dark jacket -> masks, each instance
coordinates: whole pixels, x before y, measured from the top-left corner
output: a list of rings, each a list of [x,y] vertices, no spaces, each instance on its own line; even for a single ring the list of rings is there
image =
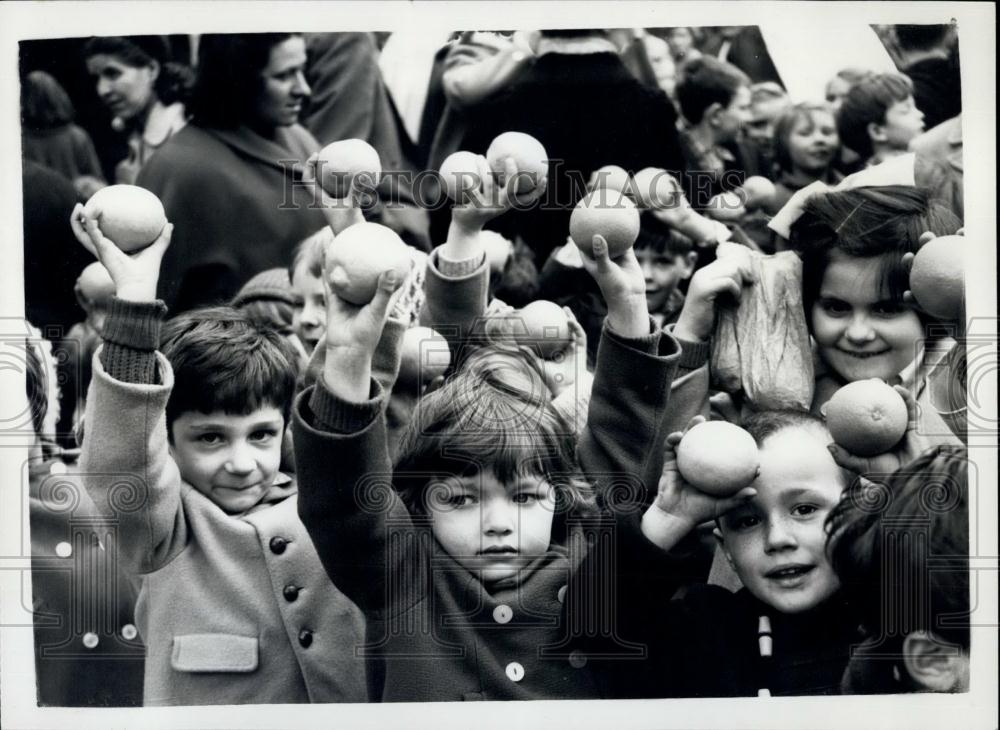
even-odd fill
[[[585,184],[594,170],[613,163],[633,172],[649,166],[678,171],[682,165],[676,130],[676,113],[663,91],[650,89],[635,79],[615,52],[574,55],[550,52],[539,57],[507,92],[471,110],[460,148],[484,155],[491,141],[503,131],[520,131],[536,137],[544,146],[550,159],[547,192],[540,206],[527,211],[513,211],[500,218],[494,227],[512,240],[519,234],[536,255],[536,262],[544,262],[553,248],[566,241],[570,212],[585,192]]]

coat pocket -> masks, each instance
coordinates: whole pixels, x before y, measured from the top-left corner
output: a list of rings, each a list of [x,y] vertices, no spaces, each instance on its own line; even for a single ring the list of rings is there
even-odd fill
[[[258,666],[258,638],[226,634],[192,634],[174,637],[171,661],[172,668],[177,671],[195,673],[227,672],[236,673],[247,673],[255,671]]]

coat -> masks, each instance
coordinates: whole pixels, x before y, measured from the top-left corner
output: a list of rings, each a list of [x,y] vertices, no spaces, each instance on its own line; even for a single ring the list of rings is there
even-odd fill
[[[143,167],[135,183],[159,195],[169,220],[175,225],[172,241],[162,263],[158,294],[175,313],[205,304],[228,301],[251,276],[265,269],[290,266],[295,245],[327,224],[320,210],[309,206],[313,200],[311,191],[299,183],[302,175],[294,164],[303,162],[321,147],[308,131],[298,125],[278,128],[275,140],[267,140],[245,127],[233,131],[209,129],[189,124],[173,135]]]
[[[602,560],[585,561],[587,539],[598,539],[609,524],[602,516],[570,526],[567,543],[555,543],[522,572],[521,582],[488,592],[476,576],[460,566],[436,543],[427,520],[410,514],[392,492],[394,480],[387,455],[384,407],[388,390],[376,378],[370,400],[360,405],[342,402],[320,382],[298,396],[292,418],[301,491],[299,508],[329,575],[366,613],[370,695],[385,701],[428,701],[583,698],[603,696],[604,676],[624,658],[642,659],[642,648],[632,645],[615,653],[588,654],[578,630],[589,622],[614,620],[607,613],[589,614],[613,588],[614,573],[602,569]],[[584,471],[605,495],[624,485],[627,491],[642,491],[656,483],[662,461],[661,440],[670,382],[680,350],[673,338],[659,333],[630,341],[606,331],[599,353],[587,426],[577,451]],[[437,269],[432,254],[427,278],[428,312],[440,315],[450,308],[457,332],[468,332],[469,312],[482,315],[488,274],[485,261],[473,272],[450,280]],[[626,382],[611,382],[626,369],[632,375]],[[584,563],[591,567],[585,575],[577,570]]]
[[[297,512],[295,486],[287,476],[275,481],[271,503],[242,515],[229,515],[191,485],[183,482],[168,449],[165,409],[173,384],[173,372],[163,355],[108,345],[109,363],[97,352],[86,411],[87,432],[80,464],[86,487],[98,508],[117,519],[119,561],[140,583],[135,622],[148,650],[145,673],[144,705],[167,705],[366,701],[363,661],[353,655],[364,634],[364,621],[356,606],[329,581]],[[122,366],[109,358],[138,359],[155,354],[155,376],[143,382],[123,382],[108,375]],[[104,332],[121,330],[113,311]],[[146,320],[143,328],[148,332],[157,325]]]

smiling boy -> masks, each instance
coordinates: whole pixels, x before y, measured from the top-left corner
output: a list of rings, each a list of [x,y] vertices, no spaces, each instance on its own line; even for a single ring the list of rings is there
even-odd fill
[[[140,584],[135,621],[147,649],[144,684],[144,705],[164,705],[365,701],[364,662],[353,655],[364,636],[364,621],[356,606],[329,581],[297,512],[296,483],[279,471],[283,434],[297,375],[296,353],[277,331],[259,327],[245,315],[227,306],[195,310],[168,321],[159,336],[165,307],[155,296],[160,263],[173,229],[170,225],[156,242],[132,257],[122,254],[78,205],[72,223],[78,238],[98,255],[116,283],[87,401],[86,432],[81,461],[82,478],[96,506],[113,511],[118,532],[109,542],[124,570]]]

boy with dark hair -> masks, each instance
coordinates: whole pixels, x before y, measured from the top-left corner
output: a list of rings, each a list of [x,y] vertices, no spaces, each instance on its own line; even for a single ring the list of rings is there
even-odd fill
[[[749,78],[735,66],[707,56],[703,56],[687,62],[681,67],[675,93],[683,118],[679,139],[684,160],[687,179],[684,189],[686,195],[696,209],[704,206],[713,195],[742,184],[742,175],[747,167],[747,154],[736,146],[743,126],[751,120],[751,95]]]
[[[692,275],[698,258],[698,254],[689,238],[672,229],[658,219],[650,212],[644,212],[641,217],[640,233],[633,247],[645,278],[647,304],[651,316],[660,328],[675,321],[683,306],[685,296],[679,286]]]
[[[837,129],[842,142],[869,164],[876,164],[894,156],[905,153],[911,140],[924,130],[923,114],[917,107],[913,99],[914,86],[908,77],[895,73],[883,73],[870,76],[856,83],[846,95],[837,113]]]
[[[364,664],[353,655],[365,632],[360,612],[328,579],[297,513],[296,484],[279,470],[283,434],[297,377],[296,354],[276,330],[258,327],[246,316],[228,307],[197,310],[169,322],[159,348],[164,306],[155,296],[160,264],[172,231],[170,224],[152,245],[130,258],[103,236],[96,222],[78,205],[71,221],[75,233],[109,271],[116,290],[102,334],[105,342],[95,357],[86,415],[87,431],[81,463],[84,484],[100,509],[112,509],[118,525],[118,560],[140,584],[135,623],[148,649],[144,688],[144,705],[365,701]]]
[[[843,693],[957,692],[969,689],[970,607],[968,484],[968,455],[964,447],[938,446],[890,475],[884,484],[859,481],[829,517],[832,563],[854,603],[869,638],[854,651],[843,679]]]

